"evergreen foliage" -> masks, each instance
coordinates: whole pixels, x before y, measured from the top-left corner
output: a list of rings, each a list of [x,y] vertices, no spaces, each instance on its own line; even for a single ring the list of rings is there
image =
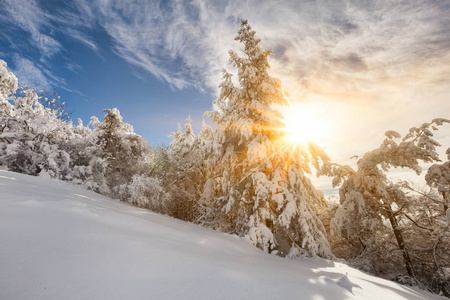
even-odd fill
[[[213,197],[210,202],[207,219],[216,229],[246,237],[255,245],[268,252],[276,251],[282,255],[297,255],[303,251],[307,254],[326,256],[331,256],[324,226],[318,217],[318,207],[324,204],[323,195],[314,188],[305,174],[311,172],[309,165],[312,161],[317,167],[320,160],[328,161],[328,157],[319,147],[312,145],[307,149],[300,147],[294,150],[287,146],[283,137],[285,129],[281,114],[274,109],[274,105],[289,105],[284,97],[279,80],[270,76],[268,58],[270,52],[263,49],[247,21],[243,20],[236,39],[243,45],[242,56],[233,50],[229,51],[230,63],[237,69],[238,87],[233,84],[231,74],[224,70],[222,83],[220,85],[220,97],[213,103],[217,110],[207,113],[216,126],[213,134],[212,149],[212,158],[208,163],[211,174],[207,177],[215,181]]]

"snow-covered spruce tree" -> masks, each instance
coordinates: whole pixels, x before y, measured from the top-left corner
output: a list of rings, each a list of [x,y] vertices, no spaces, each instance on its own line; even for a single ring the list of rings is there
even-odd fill
[[[74,129],[74,138],[68,141],[63,147],[68,149],[68,151],[72,159],[71,166],[72,174],[72,180],[74,183],[79,184],[85,188],[96,192],[103,195],[109,195],[111,191],[107,183],[106,174],[107,163],[104,156],[99,140],[99,125],[102,123],[94,115],[88,125],[92,128],[82,126],[82,122],[78,122],[77,126]]]
[[[119,198],[118,190],[120,186],[131,182],[134,175],[142,173],[144,168],[143,164],[145,154],[150,148],[143,138],[133,132],[133,127],[123,121],[118,109],[114,108],[105,110],[106,114],[103,122],[99,122],[97,118],[93,117],[90,124],[93,128],[92,132],[87,134],[86,141],[86,146],[82,153],[77,154],[78,159],[82,164],[74,167],[74,176],[86,187],[102,194]]]
[[[212,159],[208,162],[210,173],[209,180],[205,185],[205,194],[209,194],[210,204],[207,210],[210,216],[205,216],[205,221],[217,229],[242,236],[246,236],[253,244],[268,252],[276,251],[281,255],[297,255],[301,253],[324,256],[331,256],[330,246],[327,240],[325,228],[317,215],[319,204],[324,202],[323,195],[314,188],[304,173],[311,172],[310,163],[318,167],[320,160],[328,160],[326,154],[318,147],[311,144],[308,149],[298,146],[296,151],[288,147],[283,139],[284,125],[280,113],[274,109],[273,105],[287,105],[279,80],[270,76],[268,58],[270,51],[263,50],[248,22],[243,20],[236,39],[243,44],[243,57],[234,51],[229,51],[231,64],[236,67],[239,85],[235,86],[232,82],[230,73],[223,71],[223,80],[220,86],[220,96],[214,103],[217,110],[206,114],[216,126],[213,136],[212,148]]]
[[[431,122],[423,124],[420,128],[411,128],[408,134],[397,144],[396,140],[402,137],[395,131],[386,131],[386,138],[379,148],[365,154],[357,163],[357,170],[353,170],[351,167],[328,164],[325,167],[330,169],[324,171],[334,175],[333,185],[337,186],[343,181],[339,191],[341,204],[331,222],[331,232],[332,236],[345,240],[353,252],[353,257],[362,253],[362,258],[367,259],[375,266],[390,259],[386,256],[393,254],[386,251],[386,234],[391,234],[395,237],[397,250],[402,256],[408,275],[414,277],[415,272],[410,253],[411,245],[405,244],[405,237],[402,230],[404,214],[403,213],[409,204],[410,199],[398,185],[392,183],[385,174],[392,167],[410,168],[418,174],[422,173],[419,161],[426,163],[434,162],[440,160],[435,148],[440,145],[433,139],[433,134],[429,129],[450,121],[443,119],[436,119]]]
[[[107,184],[110,190],[116,192],[115,188],[123,184],[129,183],[132,179],[133,175],[141,173],[143,168],[144,156],[149,149],[147,142],[140,136],[134,133],[133,127],[129,124],[124,122],[118,109],[114,108],[105,110],[106,114],[104,117],[104,121],[96,126],[93,132],[97,139],[97,144],[100,149],[99,157],[106,162],[105,175]]]
[[[137,173],[142,155],[145,148],[145,143],[141,137],[135,134],[132,126],[124,122],[122,117],[118,109],[115,108],[111,109],[105,109],[106,114],[103,121],[93,130],[97,138],[97,144],[100,150],[100,157],[105,160],[106,164],[105,175],[109,189],[113,192],[115,187],[130,181],[133,175]]]
[[[72,158],[72,181],[98,193],[122,200],[133,205],[161,213],[167,213],[166,206],[170,199],[170,195],[162,188],[161,180],[152,174],[151,167],[156,151],[140,136],[134,133],[132,126],[123,121],[119,111],[115,108],[105,110],[106,114],[102,123],[96,117],[92,117],[90,125],[92,129],[83,126],[80,119],[78,125],[73,128],[74,137],[68,141],[66,146]]]

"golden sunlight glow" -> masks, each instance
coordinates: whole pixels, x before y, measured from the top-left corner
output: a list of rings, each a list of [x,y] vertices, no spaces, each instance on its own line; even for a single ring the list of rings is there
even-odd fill
[[[322,146],[332,134],[332,128],[328,120],[324,117],[323,110],[320,110],[320,107],[316,105],[304,103],[297,103],[292,105],[287,110],[282,112],[284,116],[284,122],[286,126],[286,137],[290,143],[304,144],[310,141],[312,141]]]

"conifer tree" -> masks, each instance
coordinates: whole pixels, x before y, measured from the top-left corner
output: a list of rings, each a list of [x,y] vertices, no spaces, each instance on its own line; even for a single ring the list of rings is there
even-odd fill
[[[231,74],[224,70],[222,83],[220,85],[220,97],[213,103],[218,110],[205,114],[211,118],[216,126],[213,135],[211,159],[208,163],[209,175],[210,180],[204,186],[210,195],[211,201],[207,211],[209,215],[205,217],[206,222],[217,229],[247,237],[253,244],[269,252],[276,251],[282,255],[295,255],[303,252],[313,255],[329,256],[331,254],[324,227],[317,215],[319,203],[323,203],[323,195],[315,190],[305,173],[310,172],[310,162],[318,167],[320,160],[328,160],[326,154],[318,147],[312,144],[307,148],[298,146],[294,149],[287,146],[283,136],[285,130],[281,114],[272,107],[276,105],[288,105],[281,88],[280,80],[270,76],[268,58],[270,51],[264,50],[248,22],[243,20],[236,39],[243,45],[242,56],[233,50],[229,52],[230,62],[237,70],[238,87],[233,84]]]
[[[76,154],[77,162],[83,163],[74,167],[74,175],[86,188],[91,189],[102,194],[116,197],[120,197],[116,190],[121,186],[132,181],[133,175],[141,173],[144,167],[144,158],[150,147],[141,136],[135,134],[132,126],[124,122],[117,108],[105,110],[106,114],[102,123],[96,117],[92,117],[90,124],[93,128],[92,132],[85,131],[78,128],[76,131],[87,135],[84,140],[86,144],[84,149],[79,153]]]
[[[134,133],[134,129],[130,124],[123,122],[122,117],[118,109],[114,108],[105,110],[106,114],[103,121],[94,131],[98,138],[97,143],[100,148],[100,157],[106,161],[107,165],[105,173],[109,188],[112,190],[119,185],[130,182],[134,174],[139,173],[145,152],[149,147],[142,137]]]

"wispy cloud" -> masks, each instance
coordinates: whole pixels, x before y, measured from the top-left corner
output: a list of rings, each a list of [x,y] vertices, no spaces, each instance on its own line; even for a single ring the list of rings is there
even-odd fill
[[[77,40],[98,53],[100,47],[90,36],[98,25],[102,27],[112,39],[115,53],[131,64],[147,71],[177,88],[192,86],[202,89],[216,90],[220,71],[227,63],[229,49],[239,47],[233,40],[240,18],[248,19],[263,41],[263,45],[274,51],[271,61],[274,71],[291,91],[297,95],[312,94],[330,97],[357,99],[372,89],[379,90],[380,82],[385,82],[385,91],[390,91],[393,85],[407,85],[417,81],[440,85],[443,73],[448,74],[448,69],[443,65],[450,61],[450,25],[447,17],[450,12],[450,5],[445,0],[429,1],[424,0],[404,1],[259,1],[255,0],[203,1],[153,1],[141,0],[131,1],[109,0],[96,1],[74,0],[67,9],[52,14],[42,9],[36,0],[3,0],[2,10],[6,12],[2,19],[10,18],[16,24],[30,33],[33,41],[46,57],[61,51],[61,44],[51,35],[51,31],[59,31]],[[425,79],[417,73],[418,69],[428,74]]]
[[[79,71],[82,70],[82,67],[79,65],[75,63],[71,62],[66,64],[66,68],[73,72],[74,73],[79,74]]]
[[[109,0],[88,2],[83,0],[77,0],[74,5],[78,11],[79,21],[87,27],[99,24],[111,37],[114,43],[114,52],[128,62],[145,70],[179,89],[189,86],[215,91],[220,78],[220,71],[227,63],[229,49],[239,47],[232,41],[241,18],[248,19],[263,40],[263,44],[274,51],[271,61],[274,71],[283,81],[286,87],[295,95],[313,95],[338,98],[359,99],[372,89],[379,90],[381,81],[385,83],[385,92],[389,92],[393,85],[407,85],[417,81],[425,81],[417,72],[418,67],[431,75],[426,78],[430,84],[438,83],[445,68],[435,61],[448,62],[450,43],[448,36],[450,27],[446,17],[450,11],[449,5],[444,1],[361,1],[357,2],[341,1],[241,1],[235,0],[225,1],[125,1]],[[377,98],[376,93],[370,93],[372,98]]]
[[[20,38],[13,38],[6,33],[1,34],[9,43],[17,53],[11,53],[1,55],[3,56],[11,56],[16,66],[16,71],[22,85],[32,88],[36,88],[50,90],[54,87],[61,88],[70,92],[82,95],[80,92],[70,89],[63,78],[57,76],[53,70],[51,59],[63,50],[63,46],[55,37],[55,33],[59,32],[82,43],[101,56],[99,53],[96,43],[91,40],[87,34],[83,34],[83,27],[89,27],[82,17],[74,17],[73,11],[62,12],[59,14],[52,14],[43,8],[37,0],[5,0],[0,3],[0,21],[9,31],[14,27],[7,24],[16,26],[29,34],[29,43],[26,39]],[[31,60],[22,56],[22,52],[29,51],[30,46],[38,49],[40,56],[39,62]],[[81,67],[70,62],[67,67],[75,73]]]
[[[64,78],[56,76],[51,70],[47,69],[44,65],[35,63],[29,59],[16,54],[12,56],[15,67],[13,71],[19,80],[19,86],[26,88],[30,88],[39,91],[44,91],[49,92],[53,91],[55,87],[62,89],[74,94],[81,96],[80,100],[87,102],[90,99],[85,94],[68,86]],[[74,63],[70,63],[65,66],[75,73],[81,70],[82,67]]]
[[[96,43],[91,39],[89,37],[87,34],[82,34],[81,31],[77,30],[73,28],[69,28],[64,31],[68,36],[72,38],[77,40],[86,46],[99,55],[99,49]]]
[[[339,157],[360,153],[377,146],[384,130],[391,129],[402,131],[450,111],[450,101],[444,100],[450,93],[448,81],[450,77],[450,3],[446,0],[347,1],[343,0],[301,1],[288,0],[272,1],[247,0],[211,1],[194,0],[190,1],[110,0],[75,0],[70,3],[70,8],[52,15],[41,9],[35,0],[4,0],[9,16],[22,28],[31,33],[34,43],[39,46],[44,56],[50,56],[61,50],[60,44],[46,29],[56,30],[79,41],[99,54],[102,46],[93,39],[99,27],[111,37],[113,52],[140,71],[134,73],[148,72],[176,89],[193,87],[216,94],[222,67],[228,67],[228,50],[241,47],[233,41],[241,18],[248,19],[262,41],[263,46],[273,51],[270,61],[273,73],[281,79],[291,101],[314,101],[323,103],[324,111],[332,120],[337,132],[345,133],[344,137],[353,153],[344,152],[341,141],[331,141],[329,147]]]
[[[4,0],[1,8],[5,13],[2,18],[5,21],[9,20],[11,21],[29,33],[35,46],[39,48],[42,54],[47,57],[50,57],[59,52],[62,48],[61,44],[52,37],[42,32],[50,28],[49,24],[50,17],[46,12],[42,10],[37,1],[33,0]]]
[[[13,58],[15,66],[17,67],[13,70],[15,74],[19,79],[19,85],[24,87],[36,89],[41,90],[47,90],[51,89],[52,83],[44,74],[39,67],[35,65],[32,61],[26,58],[22,57],[16,54]]]
[[[35,0],[5,0],[0,3],[0,20],[5,24],[13,24],[30,34],[30,39],[34,47],[38,48],[44,58],[49,58],[63,50],[61,43],[54,37],[57,32],[64,34],[80,42],[98,54],[98,45],[84,32],[83,28],[92,28],[93,24],[89,23],[89,12],[79,6],[72,7],[69,5],[67,10],[57,11],[56,13],[52,13],[42,8],[39,1]],[[80,13],[73,13],[78,9]],[[14,40],[9,41],[14,45]]]

